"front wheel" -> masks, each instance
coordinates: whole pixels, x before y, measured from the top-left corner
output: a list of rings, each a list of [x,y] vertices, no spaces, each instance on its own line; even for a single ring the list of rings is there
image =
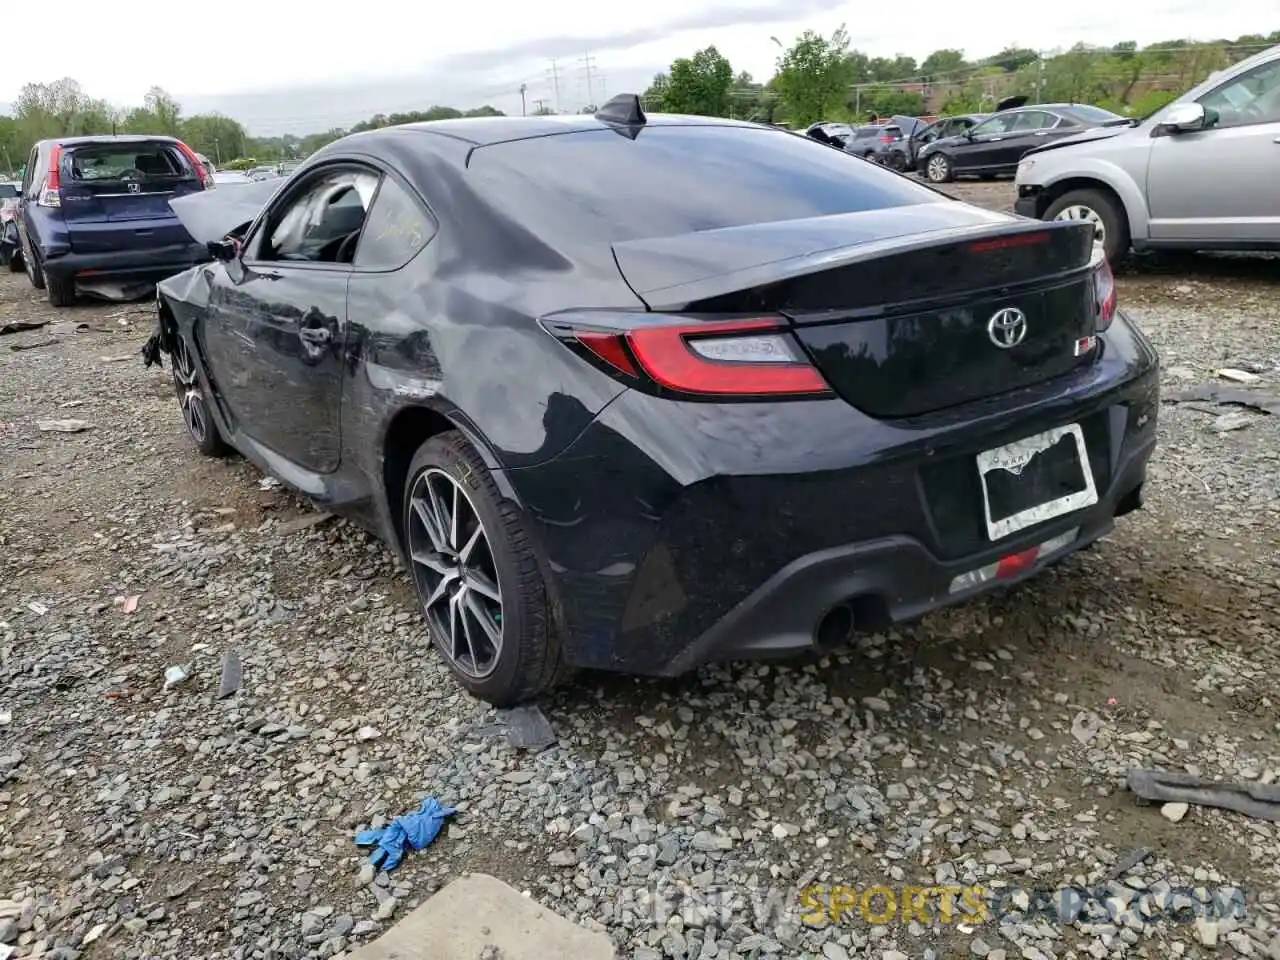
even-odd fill
[[[926,158],[925,173],[928,180],[933,183],[946,183],[954,180],[954,170],[951,160],[944,154],[939,153]]]
[[[209,404],[200,383],[193,356],[181,334],[174,331],[176,344],[171,355],[171,372],[187,432],[201,454],[213,458],[225,456],[229,450],[212,418]]]
[[[1114,263],[1129,252],[1130,240],[1127,218],[1121,206],[1109,195],[1099,190],[1082,189],[1068,192],[1049,205],[1042,218],[1046,220],[1073,220],[1089,223],[1094,227],[1094,249],[1101,249],[1109,263]]]
[[[429,439],[419,448],[410,466],[403,510],[403,541],[431,640],[459,681],[475,696],[501,708],[533,699],[559,683],[565,675],[559,642],[554,633],[546,589],[534,551],[516,509],[501,496],[483,460],[459,432],[450,431]]]

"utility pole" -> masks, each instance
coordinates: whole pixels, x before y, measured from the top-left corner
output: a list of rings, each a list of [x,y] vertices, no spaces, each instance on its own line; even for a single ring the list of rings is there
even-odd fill
[[[592,73],[594,66],[594,57],[589,53],[582,57],[579,61],[583,66],[586,84],[588,105],[593,107],[597,106],[595,102],[593,88]]]
[[[535,108],[535,115],[542,115],[545,108],[545,100],[540,98],[534,100]]]
[[[218,138],[214,138],[215,150],[215,157],[216,163],[220,166],[222,162],[220,154],[220,143]]]
[[[526,84],[522,82],[519,88],[522,104],[522,116],[527,116],[526,101]]]
[[[1043,53],[1039,55],[1036,85],[1036,103],[1043,103],[1043,91],[1045,68],[1045,59]]]
[[[553,101],[556,111],[559,112],[561,107],[560,96],[560,77],[557,58],[551,58],[551,66],[549,72],[552,83],[553,95]]]

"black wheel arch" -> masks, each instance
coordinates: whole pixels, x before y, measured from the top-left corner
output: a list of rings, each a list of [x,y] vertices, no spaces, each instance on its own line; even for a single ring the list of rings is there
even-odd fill
[[[1127,206],[1117,191],[1104,181],[1091,177],[1071,177],[1056,182],[1049,186],[1041,189],[1035,196],[1035,209],[1037,218],[1042,218],[1050,206],[1061,197],[1076,190],[1094,190],[1106,195],[1112,200],[1128,221],[1130,216]]]

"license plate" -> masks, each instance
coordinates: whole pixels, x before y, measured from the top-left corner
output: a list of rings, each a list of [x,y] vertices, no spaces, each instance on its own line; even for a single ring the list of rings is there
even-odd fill
[[[978,454],[976,459],[982,488],[983,504],[989,540],[997,541],[1034,525],[1097,504],[1098,497],[1081,427],[1077,424],[1069,424]]]

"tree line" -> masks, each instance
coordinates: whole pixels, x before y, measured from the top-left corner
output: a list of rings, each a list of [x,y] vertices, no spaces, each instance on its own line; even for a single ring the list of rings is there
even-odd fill
[[[919,62],[910,56],[872,57],[851,47],[848,31],[842,26],[829,36],[805,30],[789,48],[781,45],[773,76],[762,83],[738,71],[714,45],[673,61],[642,94],[646,109],[805,126],[819,120],[861,122],[878,116],[973,112],[991,108],[1000,97],[1023,93],[1040,102],[1090,102],[1122,114],[1141,116],[1160,107],[1213,72],[1280,41],[1280,31],[1205,42],[1169,41],[1140,47],[1131,41],[1107,47],[1075,46],[1064,52],[1044,56],[1029,48],[1011,47],[989,57],[970,61],[961,49],[938,49]],[[27,83],[13,105],[13,116],[0,116],[0,157],[12,175],[22,166],[34,142],[51,137],[119,133],[176,135],[221,166],[232,168],[305,156],[346,134],[403,123],[460,117],[503,115],[490,105],[468,110],[436,105],[421,111],[375,115],[347,129],[336,128],[303,136],[252,137],[238,121],[216,113],[184,116],[180,103],[162,88],[152,87],[141,104],[124,110],[88,95],[76,80],[66,78],[49,83]]]
[[[843,26],[828,36],[808,30],[778,56],[773,77],[758,83],[746,72],[735,72],[729,60],[713,46],[672,62],[667,71],[657,74],[643,96],[647,108],[667,112],[730,117],[803,126],[819,121],[860,122],[893,115],[953,114],[989,110],[1006,95],[1025,94],[1035,102],[1088,102],[1124,115],[1146,116],[1218,70],[1279,42],[1280,31],[1205,42],[1169,41],[1140,47],[1132,41],[1099,48],[1078,44],[1067,51],[1047,56],[1029,48],[1009,47],[990,57],[970,61],[961,49],[940,49],[918,62],[910,56],[872,57],[850,46],[850,36]]]

